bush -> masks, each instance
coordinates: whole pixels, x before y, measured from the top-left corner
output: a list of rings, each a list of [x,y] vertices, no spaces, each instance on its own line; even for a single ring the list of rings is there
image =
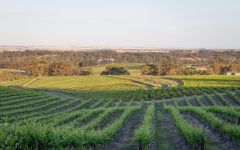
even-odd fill
[[[77,73],[77,69],[73,63],[71,62],[66,62],[62,61],[60,62],[56,62],[52,63],[49,67],[49,75],[52,76],[68,76],[75,75]]]
[[[89,75],[93,74],[93,72],[92,68],[88,67],[86,68],[82,68],[80,69],[78,74],[81,75]]]

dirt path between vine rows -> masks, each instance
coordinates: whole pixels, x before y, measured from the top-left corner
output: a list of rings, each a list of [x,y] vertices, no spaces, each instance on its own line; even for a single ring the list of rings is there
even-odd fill
[[[219,99],[215,93],[212,97],[215,101],[218,106],[224,106],[224,105]]]
[[[227,101],[228,103],[234,106],[239,106],[239,103],[230,97],[226,94],[223,95],[223,96]]]
[[[175,125],[169,113],[164,110],[162,104],[158,104],[156,108],[157,110],[158,108],[157,113],[161,113],[160,117],[161,116],[162,117],[160,123],[157,123],[156,128],[160,130],[160,131],[164,131],[166,133],[162,133],[165,135],[161,137],[156,137],[161,141],[157,141],[160,142],[165,143],[163,147],[157,147],[160,148],[168,149],[185,150],[190,150],[190,149],[184,138],[179,134],[178,130]],[[158,134],[161,135],[161,133]]]
[[[193,106],[200,106],[200,105],[195,98],[191,98],[190,101],[191,102]]]
[[[219,149],[228,150],[239,150],[240,148],[236,146],[233,142],[223,137],[221,137],[221,135],[216,131],[212,129],[206,124],[204,124],[202,120],[201,120],[197,117],[194,115],[193,115],[186,113],[182,113],[182,114],[186,120],[188,120],[190,123],[201,126],[202,127],[205,129],[205,132],[207,136],[207,138],[214,142],[218,145]]]
[[[137,149],[137,143],[133,140],[133,136],[135,129],[137,129],[141,124],[141,122],[143,118],[146,108],[146,106],[140,110],[141,111],[136,112],[130,116],[126,123],[120,130],[116,137],[114,138],[112,142],[105,145],[104,150],[122,150],[133,149]]]
[[[203,102],[205,105],[206,106],[211,106],[212,105],[209,100],[206,99],[205,96],[200,96],[200,98]]]
[[[177,100],[178,105],[181,106],[186,106],[187,104],[185,100],[183,99],[185,98],[180,98],[182,99]]]
[[[39,90],[47,93],[50,95],[58,97],[67,99],[68,98],[76,98],[76,97],[69,95],[59,90],[45,89],[41,89]]]

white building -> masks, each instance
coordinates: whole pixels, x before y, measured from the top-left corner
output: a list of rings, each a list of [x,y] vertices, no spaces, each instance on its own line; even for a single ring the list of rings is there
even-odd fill
[[[101,58],[97,60],[97,63],[100,64],[111,64],[115,63],[115,60],[112,58]]]
[[[240,75],[240,72],[227,72],[226,75]]]

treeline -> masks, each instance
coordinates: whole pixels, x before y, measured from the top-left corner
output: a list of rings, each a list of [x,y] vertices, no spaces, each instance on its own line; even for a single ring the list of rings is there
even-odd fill
[[[144,75],[158,75],[163,76],[180,75],[207,75],[214,74],[209,70],[196,70],[195,68],[177,67],[175,66],[177,65],[161,65],[147,64],[145,65],[144,65],[141,71],[141,74]]]
[[[226,51],[222,52],[205,50],[193,52],[194,51],[181,51],[183,50],[175,51],[171,51],[167,53],[159,52],[150,52],[138,53],[140,52],[131,53],[127,52],[123,53],[119,53],[115,51],[108,50],[104,51],[42,51],[38,50],[32,51],[26,50],[28,51],[14,51],[16,52],[6,51],[0,53],[0,67],[3,68],[21,69],[22,65],[21,66],[22,62],[29,58],[33,57],[38,58],[44,58],[51,62],[54,61],[69,61],[77,65],[81,63],[82,66],[94,66],[99,64],[120,63],[141,63],[156,64],[160,64],[167,61],[172,63],[179,64],[190,64],[207,65],[213,61],[219,58],[224,60],[224,62],[231,62],[240,59],[240,51]]]
[[[177,51],[161,52],[139,52],[129,53],[131,52],[120,53],[111,50],[95,51],[45,51],[37,50],[33,51],[28,50],[24,51],[5,51],[0,54],[0,68],[4,68],[21,70],[25,70],[30,74],[34,76],[45,75],[78,75],[91,74],[91,69],[85,67],[89,67],[97,65],[117,63],[140,63],[153,64],[158,66],[158,75],[199,74],[223,74],[229,71],[240,72],[239,68],[240,56],[240,51],[235,51],[231,50],[227,51],[215,51],[205,50],[193,51],[187,50],[185,51],[181,50]]]
[[[195,67],[190,66],[190,67],[179,66],[179,65],[169,63],[165,64],[158,65],[152,64],[148,64],[144,65],[141,71],[141,74],[144,75],[158,75],[162,76],[177,75],[211,75],[215,74],[220,75],[224,75],[228,73],[226,72],[239,73],[240,71],[240,61],[235,61],[234,63],[226,64],[221,61],[215,60],[217,61],[213,61],[211,65],[210,63],[210,66],[203,69],[198,69]]]
[[[78,66],[73,63],[74,62],[68,61],[48,61],[47,59],[41,58],[31,58],[24,60],[22,64],[22,70],[25,70],[29,76],[62,76],[81,75],[90,75],[92,72],[91,68]]]

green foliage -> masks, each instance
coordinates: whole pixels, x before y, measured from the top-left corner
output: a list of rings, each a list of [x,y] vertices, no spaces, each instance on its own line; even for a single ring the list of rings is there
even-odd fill
[[[87,130],[80,128],[58,127],[54,127],[50,124],[51,125],[45,125],[35,122],[21,122],[12,124],[8,126],[5,130],[1,130],[0,134],[1,136],[1,143],[6,143],[3,148],[10,147],[14,147],[19,149],[30,148],[28,149],[41,148],[52,148],[54,149],[71,147],[80,148],[89,148],[99,146],[112,139],[117,132],[122,126],[133,112],[138,111],[141,107],[128,107],[124,112],[118,119],[108,126],[100,130],[96,130],[92,129],[91,130]]]
[[[154,132],[153,134],[153,122],[155,110],[155,104],[151,104],[150,107],[149,105],[144,116],[144,119],[142,124],[139,129],[136,130],[134,134],[134,138],[136,142],[137,141],[139,145],[139,149],[148,149],[148,145],[151,143],[153,136]]]
[[[191,146],[192,148],[197,149],[203,149],[204,147],[204,129],[198,126],[194,125],[191,124],[184,119],[176,108],[171,106],[164,107],[171,115],[174,121],[174,122],[180,133],[186,140]]]
[[[230,105],[227,100],[223,97],[223,95],[218,94],[216,95],[219,100],[226,106],[230,106]]]
[[[215,106],[213,107],[209,107],[203,108],[206,110],[210,112],[211,112],[215,113],[219,115],[226,120],[230,121],[232,123],[239,125],[240,123],[240,112],[236,111],[237,110],[232,107],[221,107]]]
[[[217,105],[214,99],[210,96],[206,94],[204,94],[205,98],[212,104],[210,105]]]
[[[239,104],[240,104],[240,97],[238,97],[231,92],[227,92],[228,95],[232,98]]]
[[[204,110],[200,108],[186,107],[180,109],[181,111],[193,113],[195,114],[208,123],[212,128],[216,129],[221,133],[225,134],[231,137],[236,140],[239,140],[240,138],[240,127],[237,125],[229,123],[227,123],[220,119],[216,117],[215,116],[215,115]]]
[[[195,100],[197,101],[200,106],[205,106],[205,105],[201,99],[197,96],[194,96]]]
[[[107,66],[105,70],[101,72],[101,75],[130,75],[130,72],[126,69],[128,68],[123,67],[111,66]]]

